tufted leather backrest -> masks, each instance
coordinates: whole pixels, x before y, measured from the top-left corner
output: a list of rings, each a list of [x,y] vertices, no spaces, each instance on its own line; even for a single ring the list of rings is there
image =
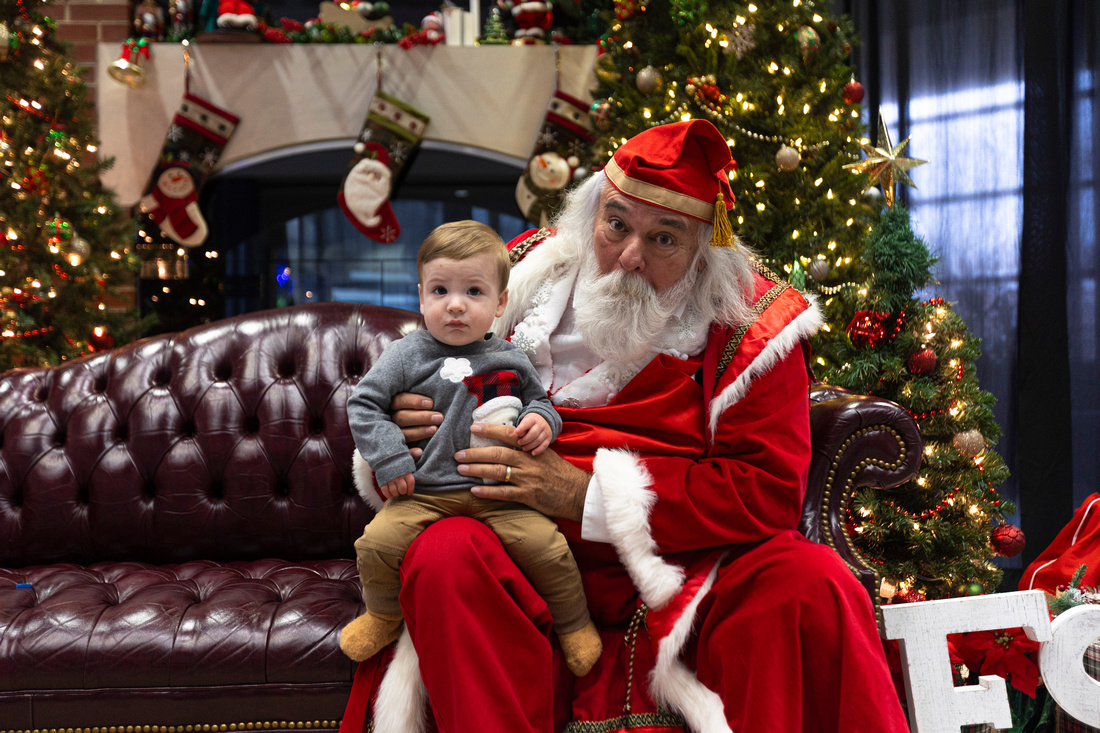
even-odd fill
[[[350,459],[354,447],[346,417],[346,401],[353,387],[390,341],[420,326],[417,314],[381,307],[326,302],[258,312],[144,340],[56,367],[12,370],[0,378],[0,565],[13,567],[62,561],[87,564],[108,559],[165,563],[199,559],[222,561],[275,557],[298,560],[351,556],[353,543],[371,515],[353,488]]]

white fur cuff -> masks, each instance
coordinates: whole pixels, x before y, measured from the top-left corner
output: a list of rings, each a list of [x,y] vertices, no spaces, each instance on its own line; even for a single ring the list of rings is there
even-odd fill
[[[614,449],[599,449],[594,460],[593,471],[602,491],[608,534],[642,599],[651,608],[660,609],[679,592],[684,580],[684,569],[662,560],[651,531],[650,514],[658,496],[651,488],[652,478],[639,457],[629,451]]]
[[[373,721],[375,731],[391,733],[422,733],[426,730],[428,710],[427,693],[420,675],[418,656],[406,627],[398,640],[393,660],[387,668],[374,705]]]
[[[382,509],[384,501],[376,489],[372,469],[356,448],[353,452],[352,467],[354,484],[361,498],[376,512]]]

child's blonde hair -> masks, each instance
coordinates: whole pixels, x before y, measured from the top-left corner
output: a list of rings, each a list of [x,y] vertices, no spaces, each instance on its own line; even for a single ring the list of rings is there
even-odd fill
[[[420,246],[417,259],[418,278],[423,280],[423,266],[430,261],[441,258],[464,260],[486,253],[491,255],[495,263],[501,292],[507,288],[510,270],[510,263],[507,249],[500,236],[490,227],[474,220],[462,220],[444,224],[433,230]]]

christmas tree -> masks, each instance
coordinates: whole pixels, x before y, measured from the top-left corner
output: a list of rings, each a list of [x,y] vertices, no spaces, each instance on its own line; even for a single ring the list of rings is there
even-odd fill
[[[853,34],[847,18],[833,18],[812,2],[747,2],[707,3],[702,0],[616,0],[613,12],[606,12],[607,31],[598,41],[603,52],[595,61],[598,83],[591,112],[599,137],[587,162],[598,169],[622,142],[649,126],[694,118],[710,119],[727,138],[738,169],[729,176],[736,200],[730,216],[734,231],[758,252],[764,265],[791,278],[794,284],[820,293],[829,324],[847,323],[858,285],[868,277],[859,254],[861,240],[877,217],[877,202],[865,202],[861,195],[861,180],[842,167],[860,160],[862,87],[853,80],[849,62]],[[822,366],[836,365],[829,339],[814,351]]]
[[[925,444],[922,466],[918,479],[889,492],[866,490],[857,493],[850,506],[854,544],[898,590],[900,600],[916,600],[992,592],[1000,582],[1001,572],[989,559],[994,551],[1011,556],[1023,548],[1018,528],[992,525],[1015,511],[1015,506],[999,497],[997,488],[1009,474],[1001,457],[991,448],[1001,433],[992,415],[993,396],[979,388],[973,362],[980,356],[980,340],[968,334],[965,323],[941,297],[918,301],[913,293],[933,282],[932,267],[936,261],[922,240],[913,233],[908,211],[898,206],[888,209],[867,239],[863,258],[872,277],[860,293],[860,302],[843,338],[835,338],[836,352],[844,365],[829,376],[830,383],[861,393],[871,393],[897,402],[916,418]]]
[[[793,285],[817,297],[827,322],[813,342],[814,367],[821,380],[893,400],[914,413],[925,441],[924,469],[916,482],[889,493],[863,492],[850,504],[851,531],[858,547],[900,591],[899,600],[946,597],[995,590],[1001,573],[991,562],[991,538],[1005,555],[1018,550],[1020,536],[1016,527],[991,525],[1015,510],[995,492],[1007,473],[1002,460],[990,448],[1000,434],[991,413],[992,396],[978,389],[973,363],[981,349],[957,314],[943,300],[915,301],[914,293],[932,281],[933,257],[910,229],[907,211],[893,208],[896,183],[911,183],[906,171],[924,162],[904,156],[907,140],[895,146],[880,119],[874,145],[865,137],[860,115],[863,89],[853,78],[849,56],[855,39],[849,21],[808,0],[707,3],[703,0],[615,0],[613,11],[603,11],[608,30],[601,36],[591,117],[599,135],[586,163],[598,170],[624,141],[649,126],[695,118],[709,119],[727,137],[737,168],[729,177],[737,199],[730,215],[732,228],[769,268],[786,274]]]
[[[490,11],[489,16],[484,26],[483,32],[478,42],[483,45],[501,45],[511,43],[500,14],[499,8],[494,7]]]
[[[56,23],[45,14],[46,8],[35,0],[0,0],[0,110],[0,230],[5,240],[0,252],[0,369],[55,363],[89,352],[104,349],[132,337],[141,326],[118,295],[117,287],[132,284],[136,260],[128,248],[132,227],[98,177],[106,163],[97,160],[93,107],[87,99],[87,89],[56,36]]]

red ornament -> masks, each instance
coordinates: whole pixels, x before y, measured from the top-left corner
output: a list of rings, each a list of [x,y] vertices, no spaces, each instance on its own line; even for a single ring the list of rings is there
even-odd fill
[[[857,104],[863,100],[865,91],[863,85],[856,81],[852,80],[844,86],[842,93],[842,97],[847,104]]]
[[[926,347],[916,352],[912,353],[908,358],[906,363],[908,369],[912,374],[919,375],[924,375],[934,370],[937,362],[936,354],[930,349]]]
[[[114,347],[115,342],[112,335],[103,327],[95,327],[92,334],[88,337],[88,346],[90,351],[96,352],[108,350]]]
[[[915,589],[907,589],[906,591],[896,594],[893,599],[893,603],[909,603],[922,602],[927,600],[926,595]]]
[[[858,348],[876,347],[880,344],[885,336],[885,330],[882,323],[889,315],[872,311],[857,311],[854,317],[846,328],[846,332],[854,346]]]
[[[991,545],[996,553],[1005,557],[1013,557],[1020,553],[1025,545],[1025,535],[1019,527],[1008,524],[1003,524],[995,527],[991,534]]]
[[[629,19],[638,11],[640,4],[637,0],[615,0],[614,5],[615,18],[620,21]]]

